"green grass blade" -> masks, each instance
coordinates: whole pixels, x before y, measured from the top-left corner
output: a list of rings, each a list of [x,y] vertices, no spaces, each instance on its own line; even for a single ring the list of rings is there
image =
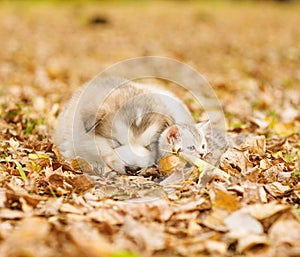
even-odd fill
[[[23,168],[21,164],[17,161],[15,161],[17,168],[23,180],[26,181],[27,179],[27,177]]]

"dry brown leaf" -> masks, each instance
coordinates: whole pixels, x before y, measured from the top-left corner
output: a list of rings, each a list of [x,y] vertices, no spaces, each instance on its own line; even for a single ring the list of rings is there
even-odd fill
[[[60,206],[59,210],[60,212],[65,213],[70,213],[82,215],[84,214],[86,210],[85,210],[80,206],[75,206],[73,203],[73,205],[69,203],[64,203]]]
[[[26,215],[23,211],[7,209],[8,208],[2,208],[4,209],[0,209],[0,218],[5,219],[18,219],[26,217]]]
[[[204,242],[205,248],[211,255],[218,255],[223,256],[225,255],[227,250],[227,246],[226,243],[222,242],[220,242],[213,240],[207,240]]]
[[[253,234],[249,233],[249,234],[243,236],[239,238],[237,247],[237,251],[241,253],[250,252],[256,252],[257,249],[255,248],[259,248],[259,251],[263,251],[260,249],[263,247],[265,247],[265,251],[267,250],[266,248],[269,244],[268,237],[267,239],[266,235],[261,235]]]
[[[80,214],[70,213],[66,213],[64,217],[67,220],[69,220],[67,221],[71,223],[76,222],[83,222],[90,221],[90,220],[87,216]]]
[[[274,183],[264,185],[264,187],[272,196],[276,198],[279,197],[283,197],[284,195],[292,190],[289,186],[285,186],[278,182],[272,182]]]
[[[261,117],[250,117],[249,120],[251,122],[257,126],[261,129],[263,130],[267,128],[269,124],[270,123]]]
[[[4,208],[7,200],[6,195],[6,190],[4,188],[0,188],[0,209]]]
[[[178,169],[178,170],[173,171],[169,176],[160,182],[160,185],[165,186],[172,185],[185,180],[185,178],[182,170]]]
[[[188,233],[188,234],[193,236],[202,232],[203,232],[204,229],[197,223],[195,219],[190,219],[188,223],[188,229],[187,227]]]
[[[272,167],[272,165],[271,161],[267,158],[262,158],[264,159],[260,160],[259,166],[262,170],[266,170]]]
[[[267,195],[266,190],[265,192],[264,186],[256,183],[248,182],[248,181],[243,183],[244,193],[243,197],[243,201],[249,204],[257,203],[264,203],[268,202]]]
[[[255,204],[245,207],[250,214],[258,220],[263,220],[271,217],[272,216],[281,212],[284,212],[290,209],[290,206],[282,204],[278,204],[275,202],[269,202],[271,203],[263,204]]]
[[[241,207],[238,197],[230,193],[226,192],[225,192],[222,190],[217,189],[215,193],[215,198],[213,202],[213,209],[218,209],[218,208],[226,210],[228,213],[232,213],[233,212]]]
[[[148,202],[155,201],[157,200],[166,198],[167,194],[165,190],[161,187],[155,187],[153,188],[140,190],[138,193],[138,198],[134,199],[126,200],[129,202],[138,202],[136,201],[143,202]]]
[[[238,193],[237,194],[243,195],[245,191],[243,187],[240,185],[236,185],[238,184],[230,186],[226,189],[230,192],[231,191]]]
[[[54,216],[59,214],[59,211],[64,199],[62,198],[49,198],[47,201],[43,202],[39,205],[38,213],[45,216]]]
[[[9,237],[5,239],[3,243],[0,246],[0,255],[3,256],[25,256],[23,255],[36,257],[41,256],[53,256],[54,252],[51,248],[48,247],[45,243],[49,237],[49,233],[51,227],[47,220],[40,218],[27,218],[19,223],[19,228],[14,230]]]
[[[173,215],[174,211],[170,204],[164,199],[159,199],[155,201],[145,202],[119,202],[110,200],[102,201],[97,207],[111,208],[119,212],[123,212],[125,217],[127,215],[137,219],[142,217],[147,220],[151,220],[154,219],[158,220],[162,222],[167,221]]]
[[[201,224],[211,229],[222,232],[226,232],[228,230],[225,224],[224,225],[224,221],[229,215],[229,213],[225,210],[220,208],[216,208],[218,209],[213,210],[210,214],[201,221]]]
[[[269,235],[270,241],[274,243],[274,245],[278,246],[281,245],[288,245],[292,247],[298,247],[298,251],[300,248],[300,232],[299,234],[300,228],[300,221],[290,216],[287,217],[278,220],[270,227],[269,231]]]
[[[97,257],[101,256],[106,257],[111,257],[114,252],[116,252],[116,246],[111,245],[107,240],[107,239],[102,236],[97,229],[93,227],[90,223],[84,222],[76,222],[68,226],[68,232],[73,241],[78,248],[80,255],[93,257]]]
[[[229,216],[224,221],[227,227],[230,232],[240,233],[242,235],[254,233],[255,234],[262,234],[263,232],[263,227],[261,223],[254,218],[244,209],[241,209],[234,212]]]
[[[264,156],[266,152],[266,138],[263,136],[251,136],[247,137],[245,141],[241,146],[241,147],[246,149],[250,151],[249,152],[253,154],[257,154],[260,156]]]
[[[76,157],[73,161],[72,159],[71,166],[75,169],[77,169],[82,171],[86,173],[86,174],[93,175],[99,175],[99,172],[95,170],[93,166],[83,158],[79,157]]]
[[[184,212],[174,213],[172,216],[170,220],[173,221],[178,221],[176,222],[182,221],[186,222],[187,220],[191,220],[195,219],[199,216],[199,212],[197,211],[192,211],[188,212]]]
[[[247,158],[242,150],[237,149],[233,148],[229,148],[222,156],[221,158],[220,165],[223,170],[230,174],[235,174],[246,173],[248,169],[252,168],[252,165],[248,158]]]
[[[284,166],[282,163],[277,163],[279,164],[274,165],[267,169],[263,172],[261,174],[264,179],[265,184],[266,183],[270,183],[274,182],[278,180],[279,173],[283,172]]]
[[[114,209],[100,208],[102,209],[95,210],[88,213],[87,216],[88,217],[93,220],[99,222],[104,222],[113,225],[117,225],[123,224],[125,220],[125,216],[124,213],[118,212],[118,211]]]
[[[197,211],[201,211],[206,210],[211,208],[211,204],[207,199],[203,197],[199,198],[195,197],[190,197],[192,198],[185,199],[182,201],[181,201],[179,205],[172,207],[171,205],[170,208],[172,208],[175,213],[182,212],[187,212],[197,210]]]
[[[184,243],[182,244],[178,244],[178,239],[175,239],[173,243],[172,248],[174,248],[176,252],[183,256],[193,256],[194,253],[200,253],[205,251],[206,249],[204,242],[201,240],[194,240],[191,242],[184,241]]]
[[[275,153],[281,150],[283,145],[285,144],[286,140],[286,138],[271,138],[273,139],[269,139],[268,138],[266,147],[268,151]]]
[[[86,175],[84,173],[83,175],[79,175],[72,177],[74,176],[69,176],[66,180],[67,183],[71,184],[73,188],[79,191],[88,191],[86,190],[90,189],[94,187],[93,181]]]
[[[146,255],[150,255],[155,251],[159,250],[164,249],[166,244],[165,240],[165,236],[163,232],[163,227],[158,225],[152,224],[151,223],[146,225],[140,222],[129,217],[127,217],[121,231],[124,235],[128,237],[135,242],[140,250],[146,253]]]
[[[5,221],[2,221],[0,224],[0,239],[3,240],[9,237],[11,234],[14,228],[13,224],[14,223],[9,220]]]

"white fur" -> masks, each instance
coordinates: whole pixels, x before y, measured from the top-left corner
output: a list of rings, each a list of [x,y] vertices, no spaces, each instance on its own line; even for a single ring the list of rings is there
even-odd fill
[[[136,127],[143,126],[142,121],[143,115],[153,112],[158,113],[169,118],[174,123],[182,123],[194,125],[194,121],[185,105],[171,93],[153,86],[143,85],[116,78],[108,78],[106,79],[96,79],[77,91],[68,103],[59,117],[54,140],[63,155],[69,158],[74,158],[77,156],[84,158],[100,171],[106,165],[122,174],[126,173],[126,167],[147,167],[155,164],[160,156],[158,146],[159,129],[163,126],[162,120],[158,119],[150,120],[150,125],[143,130],[139,135],[135,135],[130,126],[135,122]],[[113,122],[99,120],[107,135],[105,136],[100,136],[95,132],[99,111],[103,117],[110,114],[114,116]],[[134,94],[134,98],[127,102],[124,100],[130,92]],[[127,83],[124,91],[114,86]],[[105,102],[103,102],[109,94],[111,98]],[[122,104],[121,108],[115,109],[120,103]],[[127,84],[130,85],[127,91]]]

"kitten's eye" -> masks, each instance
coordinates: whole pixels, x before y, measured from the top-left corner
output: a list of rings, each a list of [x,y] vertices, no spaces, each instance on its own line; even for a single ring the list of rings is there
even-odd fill
[[[203,150],[207,147],[203,144],[201,147]]]
[[[191,151],[194,151],[196,149],[195,146],[188,146],[187,149]]]
[[[113,149],[120,147],[122,144],[116,139],[112,139],[112,145]]]

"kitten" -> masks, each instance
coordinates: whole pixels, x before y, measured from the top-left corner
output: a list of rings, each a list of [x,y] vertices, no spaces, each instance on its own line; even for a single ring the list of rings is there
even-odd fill
[[[171,153],[175,153],[179,151],[187,153],[192,155],[198,158],[204,158],[208,152],[208,143],[205,136],[206,128],[207,123],[199,123],[194,125],[182,124],[175,124],[171,126],[164,130],[160,136],[159,141],[159,150],[162,157],[166,155]]]
[[[153,85],[144,85],[123,79],[117,78],[104,78],[94,80],[87,85],[76,92],[59,117],[55,134],[54,141],[58,146],[62,154],[66,157],[70,158],[81,157],[88,161],[93,167],[101,172],[105,165],[121,174],[134,174],[143,167],[148,167],[158,162],[161,155],[159,148],[159,139],[161,134],[169,127],[175,124],[183,124],[183,130],[187,132],[186,137],[183,138],[183,145],[188,144],[187,149],[191,150],[188,139],[190,135],[196,135],[195,124],[193,118],[185,105],[176,97],[171,93],[165,90],[160,89]],[[189,129],[191,134],[188,133]]]
[[[226,151],[230,144],[230,141],[228,137],[225,132],[212,126],[209,121],[205,121],[194,125],[182,124],[176,124],[169,127],[160,135],[159,142],[159,146],[160,156],[162,157],[171,153],[175,153],[179,151],[192,155],[196,157],[204,160],[209,163],[213,165],[218,165],[222,154]]]

